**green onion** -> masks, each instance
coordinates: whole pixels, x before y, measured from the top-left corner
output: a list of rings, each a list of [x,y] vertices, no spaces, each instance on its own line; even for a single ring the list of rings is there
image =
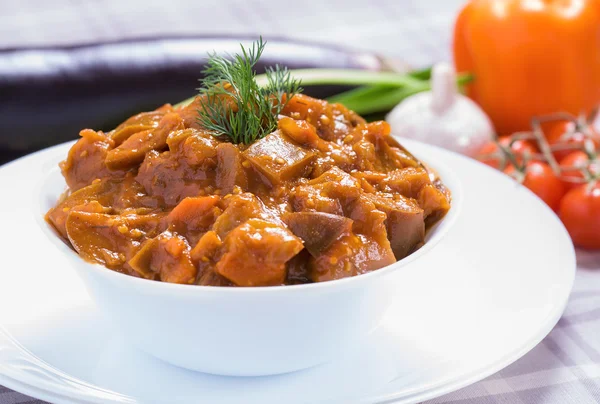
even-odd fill
[[[430,80],[431,68],[405,73],[381,72],[347,69],[302,69],[290,70],[289,72],[294,79],[301,81],[303,87],[308,87],[312,85],[335,85],[358,86],[357,88],[343,92],[328,98],[328,101],[342,104],[360,115],[386,112],[390,110],[408,96],[431,89]],[[458,76],[457,83],[461,89],[473,79],[472,75],[464,74]],[[259,86],[266,86],[268,80],[266,74],[256,75],[256,81]],[[188,105],[193,99],[193,97],[178,104],[177,106]]]

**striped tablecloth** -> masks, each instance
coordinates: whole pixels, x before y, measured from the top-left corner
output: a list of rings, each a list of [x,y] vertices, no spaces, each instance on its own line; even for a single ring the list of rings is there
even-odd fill
[[[197,0],[171,0],[164,2],[109,0],[31,0],[11,1],[0,1],[0,49],[31,45],[67,44],[161,34],[261,34],[267,39],[271,36],[326,42],[380,53],[419,66],[450,59],[449,42],[454,15],[464,0],[373,0],[369,1],[317,0],[288,1],[278,0],[221,0],[217,2]],[[555,404],[571,403],[580,404],[600,402],[600,253],[579,252],[576,283],[566,312],[555,328],[545,340],[519,361],[485,380],[456,392],[434,400],[429,403],[500,404],[542,403]],[[0,386],[0,404],[37,403],[42,402]]]

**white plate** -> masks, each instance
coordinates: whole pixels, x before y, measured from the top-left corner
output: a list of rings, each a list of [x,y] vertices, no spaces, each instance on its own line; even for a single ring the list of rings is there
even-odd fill
[[[74,271],[39,229],[40,207],[54,202],[36,200],[41,179],[65,156],[70,145],[61,145],[24,158],[0,168],[0,220],[4,230],[0,235],[3,258],[0,270],[0,324],[4,329],[0,334],[0,384],[32,396],[59,403],[84,402],[228,403],[385,402],[414,403],[439,396],[477,381],[503,368],[528,352],[553,328],[563,311],[574,280],[575,258],[569,237],[557,217],[531,193],[508,178],[474,161],[427,145],[405,141],[405,145],[416,155],[433,164],[438,161],[453,168],[462,182],[464,194],[463,211],[459,220],[432,253],[418,260],[423,269],[397,285],[397,297],[384,322],[364,343],[330,363],[300,372],[270,377],[240,378],[205,375],[170,366],[135,349],[113,332],[107,320],[98,313]]]

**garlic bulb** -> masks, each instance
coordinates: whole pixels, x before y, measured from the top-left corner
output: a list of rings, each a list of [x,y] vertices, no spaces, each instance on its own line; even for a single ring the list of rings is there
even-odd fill
[[[459,93],[456,83],[456,75],[452,67],[447,64],[439,64],[433,67],[432,78],[432,90],[410,96],[397,105],[386,117],[394,135],[416,140],[438,146],[473,157],[479,152],[483,145],[492,140],[494,135],[494,130],[491,122],[484,112],[473,101]]]

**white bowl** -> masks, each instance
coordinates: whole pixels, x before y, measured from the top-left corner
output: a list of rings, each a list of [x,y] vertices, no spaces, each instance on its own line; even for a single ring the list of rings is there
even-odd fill
[[[367,274],[335,281],[303,285],[243,288],[170,284],[133,277],[110,270],[100,265],[85,262],[59,238],[53,229],[42,220],[38,222],[51,241],[66,254],[84,282],[92,298],[103,313],[111,319],[127,340],[144,351],[171,364],[197,371],[220,375],[249,376],[280,374],[307,368],[326,362],[344,349],[356,344],[378,326],[394,295],[392,278],[401,277],[416,267],[413,263],[425,254],[429,254],[452,226],[460,212],[462,193],[459,181],[448,168],[435,164],[435,168],[453,195],[452,207],[446,217],[429,232],[424,246],[409,256],[393,264]],[[51,171],[40,187],[40,216],[55,204],[64,188],[64,181],[58,169]]]

